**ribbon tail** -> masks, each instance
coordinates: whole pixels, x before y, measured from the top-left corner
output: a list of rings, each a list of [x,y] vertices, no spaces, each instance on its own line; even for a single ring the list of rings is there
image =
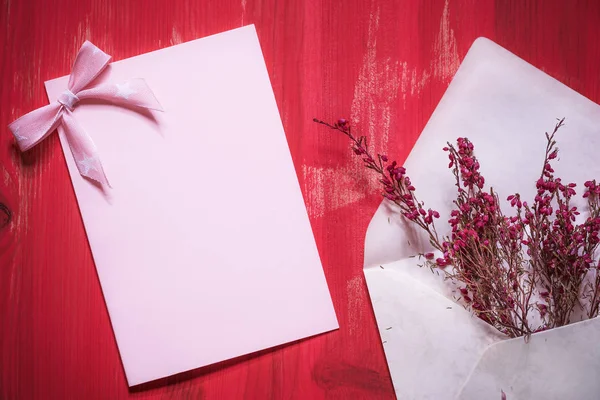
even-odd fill
[[[30,112],[17,119],[8,126],[14,136],[21,151],[26,151],[40,142],[47,136],[54,131],[57,126],[61,121],[62,112],[61,111],[61,104],[55,103],[40,108]]]
[[[113,84],[101,84],[95,87],[80,91],[77,95],[80,100],[88,99],[90,98],[103,100],[111,103],[129,107],[133,106],[152,110],[163,111],[163,109],[150,88],[146,83],[144,79],[136,78],[121,83]]]
[[[72,116],[70,111],[66,110],[63,115],[63,124],[64,132],[80,175],[93,180],[103,185],[110,186],[99,157],[96,147],[91,138],[81,127]]]

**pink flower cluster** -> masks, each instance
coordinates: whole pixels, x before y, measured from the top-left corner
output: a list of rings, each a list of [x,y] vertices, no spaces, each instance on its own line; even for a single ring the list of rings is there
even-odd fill
[[[591,180],[593,181],[586,181],[584,185],[586,189],[583,195],[583,198],[588,198],[589,196],[600,195],[600,185],[597,184],[595,180]]]
[[[495,196],[482,190],[485,180],[479,171],[480,164],[473,152],[475,146],[466,138],[457,138],[457,148],[450,144],[442,150],[447,151],[450,162],[448,167],[454,171],[458,195],[455,201],[456,209],[452,210],[451,217],[448,221],[451,227],[451,238],[442,242],[443,253],[444,257],[437,260],[437,265],[443,268],[453,263],[454,256],[463,249],[468,249],[475,243],[485,246],[489,245],[489,239],[485,236],[486,228],[496,224],[496,214],[498,210],[498,204]]]
[[[562,120],[548,138],[546,156],[541,175],[536,184],[537,193],[530,207],[527,202],[521,202],[519,194],[509,196],[508,199],[517,212],[517,216],[513,217],[524,233],[521,243],[526,249],[529,267],[528,273],[541,290],[539,294],[542,300],[535,305],[545,323],[545,328],[569,324],[573,313],[583,303],[587,303],[587,316],[597,315],[597,300],[598,284],[584,283],[591,275],[598,274],[597,269],[598,265],[593,259],[599,243],[600,217],[597,207],[597,195],[600,190],[596,186],[595,181],[586,181],[583,197],[587,199],[590,207],[590,214],[586,221],[580,224],[575,223],[580,213],[577,207],[572,204],[576,191],[576,183],[563,183],[560,178],[555,177],[551,161],[557,158],[558,152],[554,138],[555,133],[562,125]]]
[[[458,150],[449,153],[449,157],[450,161],[449,168],[453,168],[457,164],[460,171],[461,178],[465,187],[472,188],[474,185],[481,189],[484,185],[485,181],[483,177],[479,172],[480,164],[474,156],[474,145],[466,138],[457,138],[457,144]],[[444,147],[444,151],[450,151],[451,146],[449,147]]]

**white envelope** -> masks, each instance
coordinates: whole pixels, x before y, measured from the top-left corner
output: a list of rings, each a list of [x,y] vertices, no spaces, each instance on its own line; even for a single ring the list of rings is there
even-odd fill
[[[532,335],[528,344],[522,338],[510,339],[473,315],[453,300],[454,289],[445,281],[412,256],[430,250],[427,237],[401,218],[394,206],[384,200],[370,223],[365,240],[365,276],[397,397],[401,399],[501,399],[503,391],[508,399],[600,399],[600,318]],[[559,159],[553,164],[558,177],[578,183],[579,207],[585,203],[581,196],[583,181],[600,177],[600,106],[579,94],[487,39],[480,38],[473,44],[456,75],[404,164],[421,200],[441,214],[438,233],[448,234],[447,224],[456,190],[446,156],[442,149],[447,141],[455,142],[457,137],[467,137],[473,142],[487,185],[492,185],[502,198],[518,191],[525,199],[533,199],[537,180],[543,164],[546,138],[544,132],[553,130],[557,118],[566,117],[566,125],[557,132]],[[503,210],[507,215],[512,212],[506,203]]]

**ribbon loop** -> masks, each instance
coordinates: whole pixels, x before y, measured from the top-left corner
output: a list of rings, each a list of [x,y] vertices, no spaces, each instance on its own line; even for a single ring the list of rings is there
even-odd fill
[[[71,113],[79,101],[88,98],[107,101],[117,105],[131,106],[162,111],[161,106],[143,79],[135,79],[119,84],[103,84],[83,90],[90,83],[105,69],[111,57],[86,40],[82,46],[77,56],[69,79],[68,88],[59,97],[56,102],[26,114],[13,122],[9,126],[21,150],[26,151],[41,141],[57,127],[61,125],[78,169],[81,175],[100,183],[108,185],[108,181],[106,177],[95,146],[91,138],[77,123]]]
[[[73,110],[74,106],[79,100],[79,98],[73,93],[68,89],[66,89],[59,97],[57,100],[59,103],[66,107],[71,111]]]
[[[76,94],[91,83],[107,66],[111,58],[111,57],[90,42],[85,40],[76,57],[69,80],[68,87],[69,90]]]

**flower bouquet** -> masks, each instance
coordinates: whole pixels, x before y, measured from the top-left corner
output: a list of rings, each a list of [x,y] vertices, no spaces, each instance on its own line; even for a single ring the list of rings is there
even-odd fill
[[[577,183],[564,183],[555,173],[551,163],[558,158],[556,134],[563,125],[564,119],[559,120],[551,134],[546,133],[545,156],[535,185],[537,192],[530,205],[519,193],[510,194],[506,200],[517,212],[509,217],[502,212],[499,196],[492,187],[486,190],[474,144],[466,137],[456,139],[456,145],[449,143],[442,150],[448,153],[449,163],[457,191],[449,221],[451,234],[440,238],[434,221],[440,218],[440,212],[426,207],[424,202],[417,198],[416,189],[407,173],[406,169],[382,154],[373,155],[369,149],[366,136],[355,137],[347,120],[342,118],[333,124],[315,119],[315,122],[342,133],[350,139],[353,153],[362,159],[365,167],[375,172],[382,187],[382,196],[396,205],[402,217],[411,222],[428,236],[430,248],[442,254],[436,258],[434,252],[419,253],[430,269],[443,272],[444,276],[459,288],[460,300],[475,315],[509,337],[529,336],[534,333],[599,316],[600,307],[600,260],[595,256],[600,242],[600,187],[595,180],[586,180],[582,198],[587,199],[587,217],[579,222],[577,217],[581,214],[573,203]]]

